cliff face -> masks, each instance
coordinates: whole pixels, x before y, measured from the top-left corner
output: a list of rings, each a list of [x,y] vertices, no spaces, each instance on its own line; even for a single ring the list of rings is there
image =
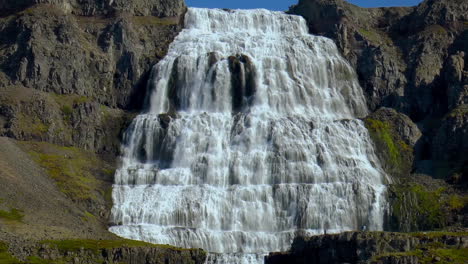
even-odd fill
[[[42,241],[36,244],[32,244],[22,245],[16,256],[9,254],[7,245],[0,242],[0,263],[17,264],[52,263],[96,264],[94,263],[122,264],[120,263],[137,264],[145,263],[148,264],[200,264],[205,263],[206,253],[200,249],[185,249],[173,247],[165,245],[163,246],[153,245],[138,241],[126,240],[64,240],[60,241]]]
[[[4,16],[30,7],[39,4],[51,4],[61,9],[65,12],[76,15],[87,16],[110,15],[116,12],[123,12],[138,16],[176,17],[177,16],[184,12],[186,7],[184,1],[178,0],[171,1],[161,0],[134,0],[130,1],[120,0],[113,0],[111,1],[105,0],[25,0],[11,1],[3,0],[0,3],[0,14]]]
[[[92,258],[108,263],[203,263],[203,257],[188,261],[185,251],[175,250],[170,252],[144,245],[136,249],[129,249],[121,244],[104,250],[70,254],[50,248],[37,251],[40,241],[47,240],[61,241],[65,239],[104,239],[119,241],[117,237],[107,231],[111,204],[113,176],[119,153],[122,135],[135,113],[142,109],[150,70],[166,53],[169,45],[181,29],[186,7],[183,0],[116,0],[112,1],[64,0],[0,0],[0,183],[0,240],[6,243],[10,251],[21,258],[16,263],[26,263],[27,257],[38,256],[52,262],[94,263]],[[3,259],[7,256],[0,251],[0,263],[11,263]],[[72,260],[63,258],[72,256]]]
[[[446,215],[445,224],[422,225],[403,228],[404,231],[436,228],[451,224],[467,226],[465,214],[467,210],[466,187],[468,183],[468,122],[468,68],[466,63],[468,52],[468,2],[461,0],[427,0],[415,7],[374,8],[370,9],[357,7],[343,0],[301,0],[288,11],[303,16],[308,22],[311,33],[322,35],[334,39],[342,53],[355,68],[366,96],[369,108],[373,112],[365,121],[375,142],[378,154],[387,172],[392,175],[394,184],[390,193],[392,208],[402,203],[400,197],[414,197],[412,201],[420,206],[425,202],[417,198],[440,190],[440,197],[455,195],[463,201],[462,209],[450,213],[439,211],[436,215]],[[389,217],[394,222],[404,222],[409,220],[399,219],[397,210],[392,210]],[[408,189],[422,189],[423,195],[414,194]],[[458,214],[458,224],[453,223],[453,213]],[[427,186],[426,182],[432,182],[432,186]],[[436,182],[432,181],[433,177],[440,180]],[[401,230],[393,227],[387,227],[393,230]],[[423,215],[432,214],[426,211]]]
[[[130,119],[127,111],[141,109],[146,90],[146,83],[150,69],[158,60],[164,56],[169,44],[181,28],[181,19],[185,9],[184,1],[114,1],[109,5],[108,1],[2,1],[3,5],[1,9],[4,15],[0,20],[0,85],[1,89],[0,100],[0,134],[22,140],[31,140],[44,141],[60,145],[73,146],[114,156],[119,153],[119,134]]]
[[[407,264],[430,263],[465,263],[468,244],[468,238],[467,234],[457,233],[449,233],[445,234],[441,233],[400,234],[394,233],[361,232],[351,232],[335,235],[329,235],[309,237],[298,236],[294,241],[290,251],[282,253],[271,253],[265,260],[265,264],[277,264],[282,263],[297,264],[301,263],[316,264],[340,263],[361,264]]]

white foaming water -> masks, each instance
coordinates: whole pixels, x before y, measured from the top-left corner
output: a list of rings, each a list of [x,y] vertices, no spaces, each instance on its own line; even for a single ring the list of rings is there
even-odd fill
[[[127,132],[122,167],[117,171],[113,194],[114,206],[112,213],[113,222],[118,224],[110,229],[120,236],[156,243],[204,249],[211,253],[208,263],[262,263],[267,252],[288,250],[297,231],[314,234],[356,230],[365,225],[371,230],[382,230],[385,198],[384,175],[376,158],[367,131],[358,117],[366,115],[365,100],[353,70],[339,54],[335,44],[326,38],[309,35],[306,23],[301,17],[263,10],[244,10],[228,11],[190,8],[186,16],[185,28],[171,45],[167,56],[154,67],[150,86],[149,111],[137,117]]]

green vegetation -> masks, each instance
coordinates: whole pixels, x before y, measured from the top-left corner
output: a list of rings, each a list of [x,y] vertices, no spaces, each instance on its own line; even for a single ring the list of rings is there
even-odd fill
[[[438,228],[442,228],[450,224],[448,221],[449,217],[452,213],[458,213],[468,205],[468,197],[455,194],[444,188],[439,188],[435,190],[430,190],[421,185],[412,183],[404,183],[390,186],[393,221],[393,229],[409,231],[416,230],[433,230]],[[435,235],[438,233],[432,233]],[[446,233],[440,233],[445,235]]]
[[[54,260],[46,260],[36,256],[28,256],[26,263],[17,259],[8,252],[8,246],[2,242],[0,242],[0,264],[64,264],[73,262],[73,254],[69,254],[72,252],[79,252],[83,250],[91,251],[93,255],[86,254],[86,257],[91,258],[93,262],[91,263],[103,263],[104,260],[101,254],[100,250],[105,249],[128,247],[132,248],[137,247],[163,248],[178,251],[186,251],[191,249],[180,248],[167,245],[157,245],[144,242],[124,239],[119,240],[53,240],[41,241],[40,244],[46,245],[52,248],[56,248],[63,253],[63,257],[59,257]]]
[[[379,153],[387,163],[387,168],[392,174],[399,175],[403,174],[411,169],[412,163],[412,148],[403,141],[397,138],[393,128],[389,123],[378,120],[367,118],[365,124],[369,131],[371,137],[376,145],[380,153]]]
[[[71,120],[72,115],[73,111],[72,107],[68,105],[63,105],[61,108],[62,114],[64,118],[64,119],[66,122],[70,122]]]
[[[20,113],[17,117],[17,124],[22,131],[24,131],[24,133],[39,137],[41,137],[48,132],[49,128],[49,125],[45,123],[36,116],[28,115],[29,114]]]
[[[432,33],[439,35],[446,35],[448,33],[446,29],[443,27],[439,25],[431,25],[425,29],[425,32]]]
[[[456,232],[438,231],[432,231],[430,232],[419,232],[407,233],[410,235],[417,238],[438,238],[446,236],[468,236],[468,232]]]
[[[0,243],[0,264],[21,264],[22,262],[12,256],[8,251],[8,247],[5,243],[1,242]]]
[[[84,96],[74,95],[65,95],[53,94],[52,96],[56,102],[60,107],[61,112],[63,117],[66,122],[70,122],[73,112],[74,107],[77,105],[85,103],[90,101],[90,98]]]
[[[391,159],[391,161],[394,165],[398,165],[399,161],[398,160],[400,155],[397,146],[392,137],[392,132],[389,124],[383,122],[378,120],[371,119],[367,119],[366,122],[367,126],[370,131],[374,133],[377,138],[384,143],[387,148],[389,154]]]
[[[454,248],[436,244],[437,245],[428,245],[428,247],[415,249],[415,250],[405,252],[401,252],[387,253],[374,257],[372,261],[376,262],[381,259],[387,257],[400,258],[414,256],[418,257],[418,263],[425,264],[434,263],[434,262],[442,264],[457,263],[463,264],[464,263],[468,263],[468,248]]]
[[[464,116],[468,114],[468,105],[466,104],[464,104],[459,106],[450,112],[445,118],[453,118],[460,117]]]
[[[363,37],[369,41],[374,44],[392,46],[393,42],[391,38],[385,33],[374,29],[369,29],[359,28],[358,31]]]
[[[143,247],[162,248],[175,250],[180,251],[185,251],[190,249],[180,248],[168,245],[156,245],[141,241],[130,240],[126,239],[116,240],[84,240],[50,240],[42,241],[41,243],[54,247],[61,251],[68,251],[66,252],[74,251],[78,251],[83,249],[87,250],[91,250],[97,252],[101,249],[106,249],[126,247]]]
[[[175,18],[161,18],[153,16],[133,16],[132,18],[134,23],[139,26],[151,25],[152,26],[157,25],[164,26],[177,25],[179,21]]]
[[[95,195],[100,193],[101,185],[96,176],[105,174],[113,169],[102,161],[93,153],[72,147],[62,147],[47,143],[29,142],[23,142],[22,145],[26,148],[28,152],[39,165],[45,169],[58,186],[60,190],[71,198],[76,201],[82,201],[90,199],[96,199]]]
[[[19,210],[15,208],[13,208],[8,211],[2,210],[0,210],[0,219],[6,220],[9,221],[16,221],[21,222],[24,216],[22,212],[22,211]]]

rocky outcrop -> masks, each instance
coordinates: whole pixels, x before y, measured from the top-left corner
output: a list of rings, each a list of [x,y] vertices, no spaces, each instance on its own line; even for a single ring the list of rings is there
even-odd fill
[[[185,11],[185,2],[182,0],[174,0],[170,1],[164,0],[134,0],[130,1],[122,0],[80,0],[24,0],[14,1],[2,0],[0,3],[0,15],[6,15],[23,10],[36,4],[51,4],[63,10],[63,11],[77,15],[88,16],[111,15],[117,12],[127,12],[133,15],[140,16],[175,17],[179,15]]]
[[[0,0],[0,137],[3,149],[0,162],[0,241],[6,241],[18,253],[23,245],[46,239],[118,239],[108,231],[109,217],[112,200],[111,187],[124,132],[136,113],[143,109],[149,75],[153,65],[165,56],[169,45],[181,29],[186,6],[183,0],[92,0]],[[117,246],[100,251],[88,250],[65,253],[50,247],[29,256],[45,257],[31,263],[48,263],[56,257],[59,263],[96,263],[95,258],[100,263],[202,263],[201,255],[178,249],[174,252],[164,247],[139,249]],[[27,261],[25,255],[21,261]]]
[[[367,96],[370,109],[375,110],[382,106],[392,107],[406,114],[416,121],[424,120],[427,115],[435,114],[447,111],[446,106],[447,83],[441,78],[442,74],[452,55],[460,54],[467,49],[466,40],[467,20],[466,15],[468,8],[466,1],[438,1],[426,0],[417,7],[397,8],[377,8],[369,9],[357,7],[342,0],[300,0],[298,4],[292,7],[289,12],[304,16],[308,22],[311,32],[329,37],[336,41],[343,54],[355,68]]]
[[[376,146],[377,154],[382,162],[383,167],[389,174],[402,177],[411,173],[415,152],[415,148],[422,134],[416,124],[413,123],[409,117],[390,108],[382,108],[370,115],[365,119],[365,123]]]
[[[184,1],[76,1],[55,0],[46,1],[23,1],[2,1],[1,10],[10,10],[7,16],[0,18],[0,97],[0,121],[3,125],[0,134],[22,140],[39,140],[67,146],[73,145],[85,149],[114,156],[118,154],[121,134],[131,118],[127,111],[141,110],[146,92],[146,85],[150,70],[155,63],[164,56],[169,44],[181,28],[181,19],[185,11]],[[15,98],[16,102],[11,102],[13,93]]]
[[[425,202],[417,200],[418,194],[410,194],[411,187],[398,186],[403,183],[418,185],[425,185],[420,180],[427,179],[424,175],[445,180],[460,189],[466,198],[466,184],[468,176],[468,161],[466,145],[466,134],[468,75],[467,59],[468,51],[468,2],[461,0],[426,0],[416,7],[362,8],[353,5],[343,0],[300,0],[298,4],[290,8],[289,13],[301,15],[307,20],[311,33],[325,36],[334,39],[342,53],[355,69],[366,96],[369,109],[373,112],[365,121],[376,147],[376,151],[385,169],[393,178],[393,182],[397,184],[391,188],[408,190],[401,196],[412,200],[411,204],[420,204]],[[427,224],[400,227],[407,231],[435,227],[436,222],[453,222],[449,219]],[[408,216],[412,219],[423,219],[418,216]],[[390,192],[391,200],[395,197],[395,192]],[[445,184],[438,184],[439,188],[445,188]],[[463,206],[468,207],[466,201]]]
[[[453,110],[442,119],[441,124],[436,131],[435,136],[433,137],[431,153],[434,158],[448,168],[449,181],[452,183],[464,186],[468,186],[468,158],[466,154],[468,151],[468,105],[463,104]]]
[[[271,253],[266,259],[265,264],[277,264],[282,263],[295,264],[304,263],[313,264],[340,263],[361,264],[368,263],[391,264],[397,264],[406,263],[410,264],[439,262],[440,263],[463,263],[468,260],[465,253],[468,247],[468,238],[467,234],[443,233],[433,233],[407,234],[376,232],[349,232],[335,235],[328,235],[308,237],[300,236],[295,239],[289,252],[279,253]]]
[[[201,249],[185,249],[164,245],[154,245],[139,241],[125,240],[60,240],[56,241],[43,241],[36,244],[29,243],[13,250],[15,254],[11,256],[12,247],[5,243],[0,242],[0,261],[7,263],[63,263],[86,264],[102,263],[115,264],[125,263],[128,264],[200,264],[205,263],[206,257],[206,252]]]

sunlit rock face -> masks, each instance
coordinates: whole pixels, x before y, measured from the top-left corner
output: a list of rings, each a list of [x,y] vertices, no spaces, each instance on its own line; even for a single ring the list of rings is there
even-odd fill
[[[166,57],[154,67],[149,87],[151,91],[147,100],[148,110],[135,119],[126,134],[121,168],[117,171],[113,194],[114,203],[112,232],[128,238],[184,247],[202,248],[210,252],[209,263],[262,263],[267,252],[287,250],[296,233],[328,233],[360,229],[363,225],[372,230],[382,230],[385,203],[384,175],[376,158],[367,131],[358,118],[367,114],[365,101],[353,70],[339,54],[333,41],[325,38],[309,35],[307,25],[301,17],[263,10],[243,10],[229,11],[190,8],[186,15],[185,28],[172,44]]]

